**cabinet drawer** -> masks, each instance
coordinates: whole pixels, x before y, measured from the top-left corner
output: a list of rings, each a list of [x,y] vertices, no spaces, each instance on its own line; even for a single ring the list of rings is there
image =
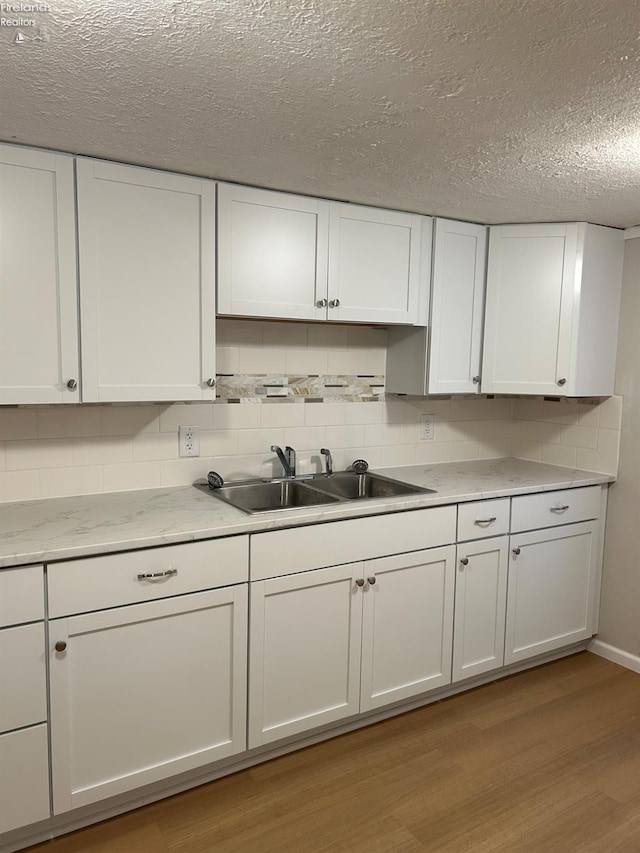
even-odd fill
[[[353,562],[449,544],[455,542],[456,506],[444,506],[419,510],[341,521],[256,534],[251,537],[251,580],[259,580],[334,565]]]
[[[597,486],[555,491],[517,497],[512,498],[511,532],[515,533],[521,531],[538,529],[598,518],[600,513],[601,488]]]
[[[44,601],[43,570],[42,566],[33,566],[0,570],[0,627],[12,625],[44,619]]]
[[[458,508],[458,526],[457,541],[471,540],[505,534],[509,531],[510,498],[501,498],[494,500],[487,500],[460,504]]]
[[[0,733],[45,721],[47,717],[46,704],[46,687],[44,629],[43,622],[5,629],[0,631],[0,701]]]
[[[45,724],[7,734],[0,735],[0,834],[49,818],[50,814],[47,727]]]
[[[76,613],[103,609],[244,582],[248,581],[248,536],[204,541],[58,563],[48,566],[48,583],[49,615],[53,618]],[[160,574],[157,578],[141,578],[139,575]]]

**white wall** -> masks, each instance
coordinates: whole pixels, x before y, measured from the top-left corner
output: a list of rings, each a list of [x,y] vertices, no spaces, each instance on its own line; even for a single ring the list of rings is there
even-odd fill
[[[640,239],[626,240],[620,329],[616,381],[616,391],[624,397],[620,447],[620,464],[618,480],[609,490],[603,574],[599,639],[634,655],[640,655],[640,352]]]
[[[384,381],[385,330],[365,327],[221,320],[218,331],[218,368],[220,392],[243,401],[239,403],[107,405],[0,408],[0,502],[108,491],[187,485],[213,468],[229,479],[277,473],[280,469],[269,449],[271,444],[290,445],[297,449],[300,471],[320,470],[320,447],[330,447],[337,469],[362,456],[374,467],[379,467],[497,457],[511,455],[602,471],[616,471],[619,429],[620,399],[575,404],[531,399],[403,398],[376,401],[369,383]],[[201,458],[179,459],[177,431],[180,423],[200,426]],[[265,389],[257,390],[267,372],[287,386],[288,399],[267,400]],[[435,440],[419,440],[419,413],[435,414]],[[319,393],[324,402],[303,402]]]

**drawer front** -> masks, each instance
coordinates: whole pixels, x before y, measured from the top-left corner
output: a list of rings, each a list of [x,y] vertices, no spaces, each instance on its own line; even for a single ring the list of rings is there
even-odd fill
[[[246,582],[248,578],[248,536],[242,536],[225,539],[210,540],[58,563],[48,566],[48,582],[49,616],[55,618],[71,614],[103,609]],[[147,579],[141,575],[159,575]]]
[[[458,508],[458,526],[457,541],[464,541],[506,534],[509,530],[510,508],[510,498],[501,498],[500,499],[480,501],[460,504]]]
[[[260,580],[328,566],[348,563],[449,544],[455,542],[456,520],[456,506],[446,506],[368,517],[255,534],[251,538],[251,580]]]
[[[47,725],[41,725],[7,734],[0,735],[0,834],[46,819],[50,817]]]
[[[31,566],[0,570],[0,627],[12,625],[44,619],[44,599],[43,566]]]
[[[0,733],[46,721],[47,716],[46,699],[45,644],[43,622],[0,630],[0,709]]]
[[[600,514],[601,486],[579,488],[555,491],[517,497],[512,498],[511,533],[546,528],[580,521],[596,519]]]

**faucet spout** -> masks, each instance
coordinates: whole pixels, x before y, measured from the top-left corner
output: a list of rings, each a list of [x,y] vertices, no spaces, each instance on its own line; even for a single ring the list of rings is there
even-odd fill
[[[295,477],[295,452],[289,447],[285,448],[285,453],[278,445],[272,445],[271,449],[277,456],[283,468],[284,475],[291,478]],[[293,468],[291,463],[293,460]],[[293,453],[293,459],[291,456]]]

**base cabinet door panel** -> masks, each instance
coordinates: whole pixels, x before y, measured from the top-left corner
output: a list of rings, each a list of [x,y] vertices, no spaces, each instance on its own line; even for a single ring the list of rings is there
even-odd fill
[[[520,534],[511,537],[510,547],[505,650],[505,664],[514,663],[585,639],[593,635],[593,586],[597,576],[599,522],[586,522],[552,529]]]
[[[362,579],[362,562],[300,573],[251,583],[249,730],[249,748],[255,747],[359,713],[362,606],[362,587],[355,582]]]
[[[447,546],[369,561],[365,565],[365,579],[363,607],[363,638],[361,696],[361,712],[408,698],[451,683],[451,647],[453,624],[454,568],[455,546]]]
[[[245,749],[247,588],[245,584],[51,621],[50,625],[50,652],[53,790],[54,813],[64,812],[235,754]]]
[[[49,818],[50,814],[48,742],[46,724],[39,725],[0,735],[0,834]]]
[[[504,648],[507,584],[508,554],[508,536],[496,538],[469,542],[458,546],[455,599],[453,662],[453,683],[504,666]]]

